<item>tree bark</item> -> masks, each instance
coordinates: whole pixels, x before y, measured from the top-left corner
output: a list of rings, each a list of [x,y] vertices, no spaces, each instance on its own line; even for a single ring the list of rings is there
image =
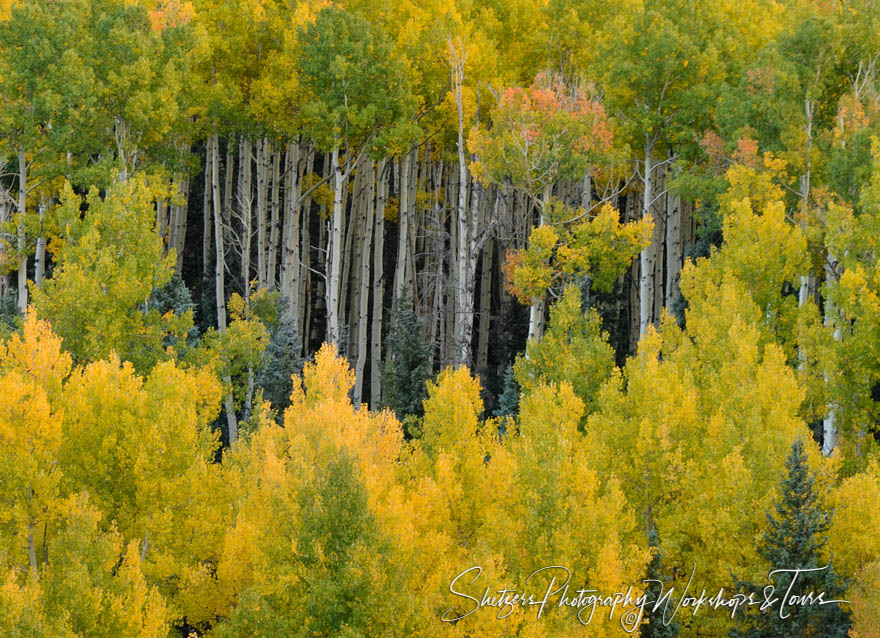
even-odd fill
[[[480,297],[480,316],[478,342],[477,370],[487,369],[488,364],[488,351],[489,335],[491,324],[491,289],[494,254],[494,241],[490,240],[485,243],[481,270]],[[496,194],[496,205],[500,196]]]
[[[339,301],[342,251],[344,214],[343,207],[343,191],[345,187],[345,172],[339,161],[339,148],[334,148],[331,155],[331,169],[334,175],[334,202],[327,250],[326,289],[327,342],[338,347],[340,342]]]
[[[367,329],[369,306],[370,269],[371,261],[370,256],[374,225],[374,186],[375,182],[374,169],[374,162],[370,160],[365,162],[366,204],[363,222],[363,238],[360,256],[357,333],[357,355],[355,368],[356,378],[354,393],[354,405],[359,406],[362,400],[364,381],[364,373],[367,356]]]
[[[272,153],[272,175],[271,198],[271,220],[268,249],[266,283],[267,287],[274,290],[276,286],[276,272],[279,232],[279,221],[281,204],[279,200],[280,188],[280,151],[276,151]]]
[[[678,295],[678,289],[682,260],[682,207],[681,196],[669,192],[667,200],[666,238],[666,266],[665,307],[670,310]]]
[[[215,254],[215,289],[218,329],[221,333],[226,331],[227,326],[224,279],[225,273],[225,264],[224,241],[222,214],[222,201],[220,197],[219,168],[219,143],[217,133],[209,137],[209,145],[210,169],[214,218]],[[238,427],[230,390],[224,397],[224,401],[230,445],[234,445],[238,437]],[[227,387],[231,387],[231,380],[228,375],[224,377],[224,382]]]
[[[402,295],[407,279],[408,247],[409,231],[409,195],[410,167],[412,160],[413,149],[405,154],[400,162],[399,203],[398,231],[398,247],[394,283],[395,281],[395,304]]]
[[[383,323],[384,297],[384,224],[385,206],[387,197],[388,179],[387,161],[383,159],[379,163],[377,170],[376,201],[376,209],[374,219],[373,271],[372,273],[373,283],[371,351],[371,381],[370,404],[371,409],[377,409],[381,401],[382,327]]]
[[[652,284],[653,272],[652,256],[654,248],[653,243],[643,249],[640,254],[639,291],[639,337],[643,336],[652,320],[652,310],[654,295]],[[654,140],[649,134],[646,138],[643,181],[644,180],[642,213],[643,217],[650,215],[650,209],[654,198],[653,185],[653,160]]]
[[[528,340],[538,342],[541,340],[544,331],[546,300],[546,292],[537,299],[534,299],[530,309],[529,331]],[[540,227],[546,224],[546,212],[549,206],[552,193],[552,184],[548,183],[544,185],[542,196],[539,223]]]

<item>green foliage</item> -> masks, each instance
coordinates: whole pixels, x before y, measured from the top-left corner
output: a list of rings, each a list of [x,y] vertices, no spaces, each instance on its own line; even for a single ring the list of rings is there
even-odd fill
[[[64,222],[64,231],[51,247],[57,263],[53,276],[41,289],[33,288],[32,293],[38,314],[51,321],[54,329],[65,341],[65,346],[79,363],[104,358],[114,352],[141,371],[149,370],[156,362],[171,356],[165,349],[166,338],[173,337],[182,340],[192,326],[192,311],[177,315],[169,311],[164,314],[147,303],[154,289],[166,285],[173,274],[173,257],[162,258],[161,240],[153,228],[155,217],[150,190],[142,180],[133,180],[113,185],[103,197],[93,188],[85,200],[86,212],[81,219],[79,213],[84,200],[68,186],[64,191],[59,216]]]
[[[536,390],[540,385],[564,382],[570,383],[575,393],[585,403],[587,416],[594,410],[599,389],[614,368],[614,351],[608,343],[608,335],[601,330],[601,321],[595,309],[582,309],[580,291],[573,285],[566,288],[561,298],[551,308],[549,326],[541,342],[529,342],[525,355],[518,358],[514,367],[517,384],[526,395]]]
[[[280,416],[289,404],[292,387],[291,375],[301,373],[304,362],[300,354],[301,348],[301,339],[294,329],[293,322],[281,315],[270,329],[269,338],[256,379],[256,385],[262,392],[263,398],[271,403],[274,410]]]
[[[386,342],[388,354],[383,372],[383,405],[392,409],[401,419],[408,415],[423,415],[422,402],[427,395],[425,381],[431,377],[432,361],[432,347],[423,337],[422,325],[413,308],[411,297],[405,296],[398,300],[395,311],[391,317],[389,332]]]
[[[825,601],[843,600],[846,586],[822,551],[826,541],[825,535],[831,524],[831,514],[825,510],[820,490],[808,464],[803,442],[798,440],[793,443],[785,463],[785,475],[779,483],[779,498],[775,504],[775,514],[767,513],[767,530],[762,534],[758,553],[769,565],[771,570],[813,570],[797,574],[791,571],[783,571],[770,577],[776,593],[782,596],[804,596],[811,592],[816,595],[823,591]],[[791,605],[786,607],[787,617],[782,620],[773,613],[757,614],[748,619],[748,629],[735,629],[729,634],[735,638],[780,638],[794,636],[822,635],[831,638],[845,638],[850,626],[850,613],[838,604],[814,605]],[[745,586],[746,592],[754,592],[760,601],[764,586]]]
[[[313,22],[297,31],[297,70],[302,91],[302,128],[321,149],[329,149],[349,146],[353,148],[375,136],[374,145],[379,148],[387,144],[395,129],[413,108],[403,66],[400,60],[391,55],[391,43],[385,34],[359,15],[332,5],[320,10]]]

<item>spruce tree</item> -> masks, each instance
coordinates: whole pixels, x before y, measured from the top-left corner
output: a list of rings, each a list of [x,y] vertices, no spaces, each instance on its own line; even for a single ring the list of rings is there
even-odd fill
[[[789,604],[793,596],[801,597],[812,593],[814,597],[822,593],[825,601],[844,599],[845,583],[836,573],[831,563],[823,558],[822,550],[826,543],[825,534],[830,527],[831,513],[823,508],[814,477],[809,469],[803,441],[799,440],[793,444],[785,462],[786,473],[780,484],[780,499],[775,505],[775,515],[767,512],[768,528],[762,535],[758,553],[771,566],[769,570],[818,570],[797,573],[786,571],[774,574],[770,578],[776,603],[762,612],[757,612],[757,606],[753,606],[751,615],[740,614],[741,627],[730,631],[731,638],[796,638],[801,637],[846,638],[850,625],[850,612],[837,604]],[[743,584],[745,594],[753,593],[755,601],[765,602],[764,585]],[[780,614],[780,605],[785,603],[784,610]]]
[[[673,619],[665,621],[664,616],[665,605],[659,605],[654,612],[655,601],[661,598],[665,590],[669,589],[669,578],[664,574],[663,557],[658,534],[656,528],[652,527],[648,535],[648,545],[655,550],[651,562],[648,566],[645,580],[654,581],[648,583],[645,592],[648,597],[648,603],[644,610],[648,622],[642,625],[640,631],[640,638],[678,638],[681,629],[679,623]],[[677,601],[670,599],[668,605],[668,617],[672,615]]]
[[[423,336],[422,324],[414,310],[411,297],[406,293],[399,300],[392,315],[390,330],[387,340],[388,354],[383,375],[383,396],[384,406],[392,409],[402,421],[409,415],[423,416],[422,401],[427,397],[426,380],[431,376],[432,362],[432,347]]]

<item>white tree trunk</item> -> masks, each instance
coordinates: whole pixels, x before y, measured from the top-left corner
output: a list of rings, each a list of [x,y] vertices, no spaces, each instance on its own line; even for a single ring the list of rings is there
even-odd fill
[[[491,289],[494,254],[494,242],[490,240],[485,243],[483,250],[483,258],[481,270],[480,297],[480,315],[478,341],[477,369],[486,369],[488,364],[488,354],[489,334],[491,323]],[[496,194],[496,205],[501,195]]]
[[[360,406],[363,394],[363,380],[367,356],[367,330],[369,306],[370,269],[371,262],[370,256],[374,225],[374,162],[370,160],[365,162],[366,200],[362,246],[360,254],[360,283],[358,297],[357,343],[357,355],[355,368],[356,378],[353,401],[355,406]]]
[[[682,264],[682,223],[681,196],[671,193],[667,197],[666,234],[666,266],[665,307],[669,310],[677,297],[678,286]]]
[[[381,374],[384,283],[383,259],[384,255],[384,225],[385,205],[387,197],[387,163],[384,159],[379,162],[377,170],[376,202],[373,255],[373,289],[371,351],[371,382],[370,405],[372,409],[377,409],[381,401]]]
[[[339,160],[339,149],[335,148],[331,155],[331,169],[334,175],[334,200],[327,251],[326,288],[327,342],[338,347],[340,342],[339,299],[341,280],[341,268],[344,214],[343,207],[343,192],[345,188],[345,174]]]
[[[401,297],[407,280],[409,227],[409,189],[411,166],[413,159],[414,149],[406,153],[400,162],[400,180],[399,184],[400,192],[399,197],[398,242],[397,259],[395,273],[395,301]]]
[[[823,440],[822,451],[826,457],[832,454],[839,438],[839,433],[837,428],[836,409],[834,405],[827,405],[827,415],[823,421]],[[834,327],[833,337],[836,342],[840,342],[842,335],[841,327],[836,316],[836,309],[832,301],[829,297],[826,301],[825,314],[825,325]],[[836,273],[837,259],[829,252],[825,267],[826,275],[826,287],[830,289],[836,281]],[[827,386],[829,380],[827,371],[824,375],[824,381]]]
[[[35,252],[35,272],[34,283],[37,288],[41,288],[45,273],[46,249],[46,243],[45,236],[42,232],[42,228],[46,209],[46,204],[42,202],[39,206],[39,221],[41,231],[37,238]]]
[[[218,137],[215,133],[208,139],[208,151],[214,223],[215,251],[215,289],[218,330],[224,333],[227,327],[224,278],[225,274],[225,263],[224,240],[222,213],[222,201],[220,197],[219,166],[219,144]],[[224,396],[224,401],[230,445],[234,445],[238,437],[238,428],[231,391]],[[224,377],[224,382],[227,387],[231,387],[231,380],[228,375]]]
[[[539,342],[543,336],[545,320],[546,298],[546,292],[539,299],[534,299],[530,309],[529,329],[528,340],[531,341]],[[540,227],[546,224],[546,211],[549,206],[552,193],[552,184],[548,183],[544,185],[542,196],[539,223]]]
[[[281,204],[279,200],[280,172],[280,158],[281,154],[278,150],[272,153],[272,176],[271,199],[271,222],[270,226],[267,262],[267,269],[266,284],[269,289],[275,289],[276,285],[276,271],[279,235],[279,221]]]
[[[643,336],[647,331],[648,326],[652,321],[652,311],[654,295],[653,284],[653,269],[652,256],[654,248],[653,243],[643,249],[640,254],[639,291],[639,337]],[[650,215],[650,208],[654,198],[653,185],[653,152],[654,140],[648,135],[646,141],[643,178],[644,182],[642,214],[646,216]]]
[[[250,290],[250,272],[251,268],[250,255],[252,235],[252,195],[251,142],[245,138],[241,138],[239,145],[239,151],[240,163],[239,167],[238,202],[242,224],[241,235],[241,275],[243,286],[244,299],[248,299]]]
[[[24,224],[20,222],[17,229],[17,248],[19,252],[19,263],[17,276],[18,290],[18,296],[17,303],[19,312],[23,314],[26,312],[28,303],[26,242]],[[21,220],[25,218],[26,213],[28,186],[28,166],[24,148],[19,146],[18,154],[19,176],[18,211]]]
[[[287,145],[286,160],[287,181],[285,188],[285,204],[283,243],[280,279],[280,291],[288,305],[287,310],[294,325],[294,331],[299,333],[299,296],[298,291],[300,268],[300,208],[299,203],[301,187],[301,175],[300,148],[298,144],[292,142]]]

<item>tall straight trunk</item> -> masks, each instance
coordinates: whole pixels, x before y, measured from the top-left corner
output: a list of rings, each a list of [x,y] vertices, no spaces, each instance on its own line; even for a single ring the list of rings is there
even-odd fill
[[[311,258],[311,242],[310,227],[311,197],[306,197],[302,202],[301,242],[302,250],[297,291],[302,322],[300,322],[303,345],[303,357],[308,357],[309,350],[308,316],[312,305],[309,301],[312,277],[310,268]],[[310,175],[313,171],[315,156],[315,150],[310,148],[307,153],[303,175]]]
[[[830,403],[827,407],[827,414],[823,421],[823,438],[822,451],[826,457],[832,454],[839,438],[836,415],[837,417],[836,407]],[[834,328],[833,337],[836,342],[840,341],[842,337],[841,324],[837,316],[836,308],[831,298],[826,298],[824,325]],[[829,252],[825,266],[825,272],[826,286],[830,289],[836,281],[836,270],[838,262],[835,256]],[[823,376],[826,387],[829,382],[827,371]]]
[[[666,262],[665,307],[670,310],[678,294],[678,289],[682,260],[682,204],[680,195],[669,193],[667,197],[666,228]],[[678,173],[677,167],[674,172]]]
[[[400,161],[399,204],[398,235],[398,247],[394,283],[395,281],[395,303],[402,295],[407,279],[409,228],[409,190],[410,166],[413,159],[413,150],[409,150]]]
[[[169,232],[171,211],[166,201],[158,200],[156,203],[156,218],[155,229],[158,236],[162,239],[163,247],[163,256],[167,256],[170,245],[171,238]]]
[[[327,342],[338,347],[340,342],[339,302],[341,279],[341,268],[344,214],[343,205],[343,192],[345,188],[345,173],[339,159],[339,151],[338,147],[331,152],[331,167],[334,177],[334,199],[327,250],[326,285]]]
[[[272,153],[272,176],[271,199],[271,221],[269,237],[266,284],[270,289],[274,289],[276,285],[276,268],[278,248],[279,232],[279,221],[281,204],[279,200],[280,188],[280,160],[281,154],[279,150]]]
[[[217,133],[209,137],[209,146],[211,185],[214,219],[215,255],[215,288],[218,329],[221,333],[226,331],[227,326],[224,277],[225,273],[225,261],[222,213],[222,201],[220,195],[219,168],[219,143]],[[224,397],[224,401],[230,445],[234,445],[238,437],[238,430],[231,390]],[[231,379],[227,374],[223,379],[226,387],[231,387]]]
[[[345,332],[345,349],[344,356],[351,359],[353,351],[352,331],[357,330],[352,321],[356,313],[356,300],[352,298],[356,295],[356,272],[353,278],[352,274],[359,264],[359,246],[357,239],[359,232],[359,225],[362,199],[358,195],[361,190],[362,176],[355,170],[352,188],[350,210],[348,206],[348,187],[343,194],[343,211],[349,211],[347,225],[343,225],[344,235],[341,268],[339,307],[340,322],[347,328]]]
[[[298,333],[299,304],[299,297],[297,288],[299,281],[300,257],[300,208],[299,203],[301,183],[301,177],[300,146],[294,142],[290,142],[287,146],[285,161],[286,168],[285,201],[284,213],[282,253],[280,277],[280,292],[288,304],[287,311],[294,326],[294,331]]]
[[[0,197],[0,227],[6,224],[8,220],[9,209],[5,196],[9,194],[4,191],[3,193],[4,197]],[[0,276],[0,297],[5,296],[10,287],[10,279],[8,275],[4,274]],[[0,261],[5,261],[6,257],[6,242],[0,242]]]
[[[655,191],[656,193],[653,208],[653,217],[655,221],[655,228],[652,241],[654,249],[651,255],[651,262],[653,269],[651,284],[654,294],[651,314],[652,322],[656,324],[661,316],[664,303],[664,282],[666,215],[667,210],[666,167],[656,175]]]
[[[476,366],[478,370],[486,369],[488,365],[488,351],[489,335],[491,324],[491,289],[494,254],[494,241],[489,240],[484,245],[481,269],[480,292],[480,316],[478,338],[478,353]],[[501,196],[496,193],[496,207]]]
[[[382,338],[384,286],[384,219],[388,185],[388,179],[387,160],[383,159],[379,162],[377,170],[376,201],[376,208],[374,220],[373,273],[373,289],[371,349],[371,381],[370,404],[371,409],[377,409],[381,401],[381,380]]]
[[[243,286],[244,299],[249,299],[251,275],[251,253],[253,202],[252,188],[251,143],[246,138],[242,138],[239,143],[240,173],[238,188],[238,203],[242,225],[241,236],[241,275]]]
[[[528,340],[539,342],[543,335],[544,329],[546,302],[546,292],[537,299],[533,299],[533,303],[530,307],[530,315]],[[549,206],[552,193],[552,184],[548,183],[544,185],[542,196],[539,224],[542,227],[546,222],[546,211]]]
[[[209,272],[209,268],[211,261],[211,257],[213,225],[211,209],[211,169],[210,165],[211,159],[211,138],[206,141],[205,154],[204,177],[203,192],[203,224],[202,253],[203,277],[207,279]]]
[[[175,271],[178,276],[182,275],[183,256],[185,244],[188,209],[189,181],[186,176],[177,182],[177,190],[180,204],[176,205],[176,213],[175,218],[176,226],[174,247],[176,256]]]
[[[225,180],[224,189],[223,209],[226,219],[232,219],[232,206],[234,171],[234,152],[232,140],[227,140],[226,155],[224,169],[224,176]]]
[[[354,392],[354,406],[360,405],[363,394],[363,380],[367,356],[367,329],[369,306],[370,269],[371,261],[370,256],[374,225],[374,205],[375,163],[370,159],[364,166],[366,187],[365,198],[366,203],[363,221],[362,245],[360,255],[357,332],[357,355],[355,367],[356,378]]]
[[[24,147],[19,144],[18,153],[19,174],[18,211],[20,215],[17,231],[17,246],[19,253],[19,261],[17,277],[18,289],[18,296],[17,303],[19,312],[23,314],[26,312],[28,303],[27,272],[27,261],[25,235],[23,220],[27,210],[28,176],[28,166]]]
[[[639,289],[639,337],[643,336],[652,320],[652,310],[654,295],[653,284],[653,269],[652,256],[654,252],[653,242],[641,251],[640,256]],[[653,161],[654,140],[650,134],[646,136],[643,180],[644,180],[642,213],[643,217],[650,215],[650,209],[654,198]]]
[[[215,134],[210,137],[208,144],[211,191],[213,206],[213,219],[215,242],[215,284],[216,306],[218,327],[220,331],[225,331],[227,325],[225,299],[225,261],[222,210],[222,203],[220,197],[218,136]]]
[[[41,231],[36,241],[35,254],[35,272],[34,283],[37,288],[41,288],[45,274],[46,250],[46,240],[42,230],[46,208],[46,204],[41,202],[38,209],[39,215],[39,226]]]
[[[470,283],[469,269],[471,245],[471,225],[468,218],[467,197],[468,174],[465,154],[464,137],[462,89],[463,72],[453,72],[453,82],[458,118],[457,145],[458,171],[458,192],[456,213],[457,229],[457,242],[455,248],[456,283],[455,290],[455,321],[453,337],[455,349],[454,362],[456,366],[470,365],[470,345],[473,323],[473,297],[474,291]],[[478,208],[472,207],[470,215],[478,216]]]
[[[267,208],[269,173],[269,157],[270,147],[268,139],[264,138],[258,143],[257,164],[257,255],[258,287],[263,289],[266,285],[267,276],[266,267],[267,223]]]
[[[813,99],[807,98],[805,101],[805,107],[804,111],[806,123],[805,133],[806,137],[805,171],[801,178],[801,211],[802,217],[801,226],[803,230],[806,230],[806,224],[811,186],[811,157],[813,134],[812,130],[813,126],[814,104]],[[799,295],[799,306],[803,306],[809,297],[810,289],[810,273],[801,276]]]

